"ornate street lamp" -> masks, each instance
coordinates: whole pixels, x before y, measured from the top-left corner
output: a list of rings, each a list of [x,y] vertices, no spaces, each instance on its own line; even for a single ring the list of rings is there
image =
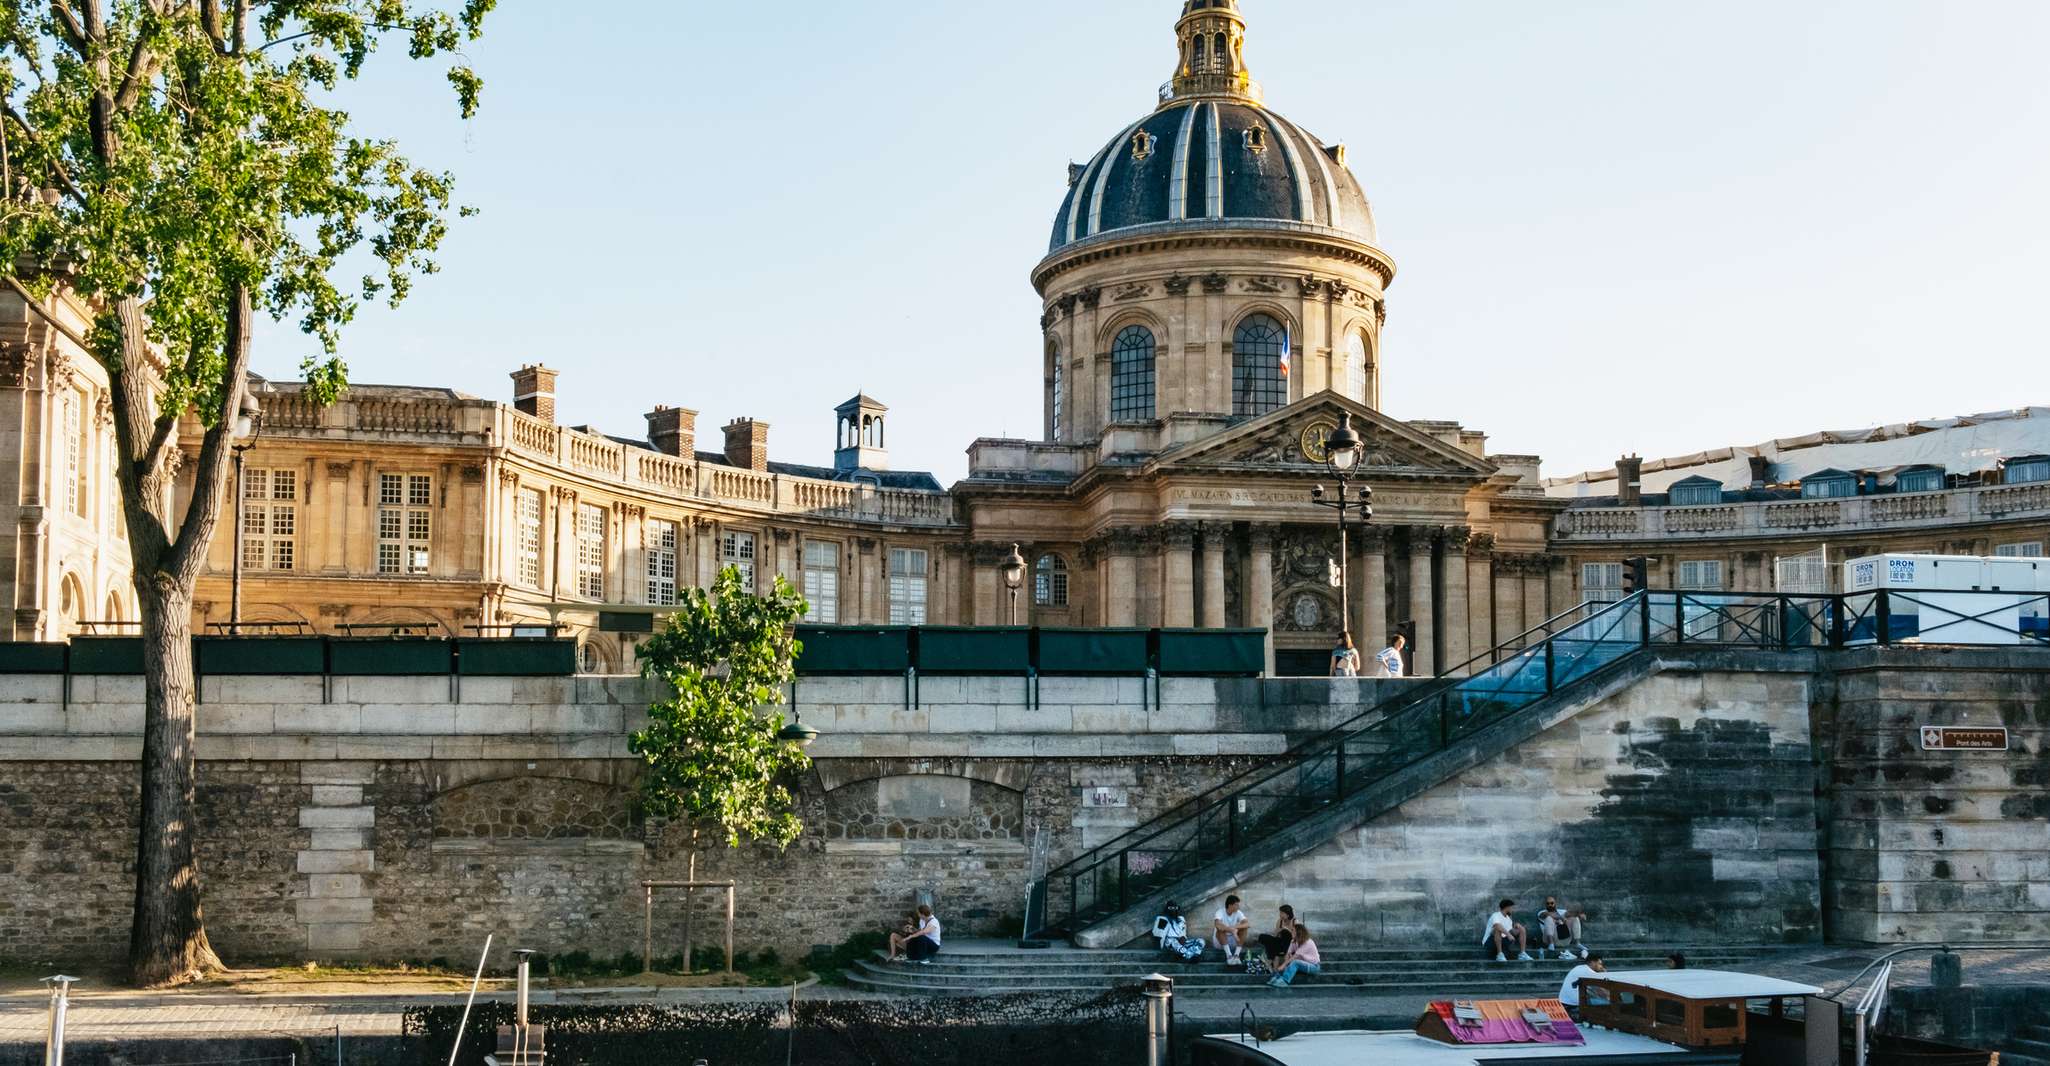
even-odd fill
[[[1326,440],[1326,466],[1337,480],[1337,500],[1326,500],[1324,486],[1318,485],[1311,489],[1312,503],[1337,510],[1340,536],[1338,571],[1341,611],[1341,632],[1349,631],[1352,623],[1349,607],[1348,536],[1348,510],[1353,504],[1348,498],[1348,477],[1364,452],[1363,440],[1352,427],[1349,412],[1341,412],[1338,425]],[[1358,489],[1357,506],[1363,527],[1372,520],[1371,488],[1362,484]]]
[[[254,445],[262,430],[262,413],[260,404],[247,385],[236,417],[231,427],[233,466],[232,489],[234,500],[234,543],[232,551],[231,594],[229,635],[239,636],[241,601],[241,582],[244,550],[245,491],[243,471],[245,452]]]
[[[1019,544],[1014,543],[1010,553],[1000,564],[1003,579],[1008,590],[1010,609],[1010,624],[1014,626],[1018,624],[1018,594],[1023,582],[1025,567],[1025,561],[1021,553]]]
[[[777,735],[779,741],[792,742],[807,748],[817,739],[819,732],[816,728],[803,724],[800,712],[793,711],[793,720],[781,728]]]

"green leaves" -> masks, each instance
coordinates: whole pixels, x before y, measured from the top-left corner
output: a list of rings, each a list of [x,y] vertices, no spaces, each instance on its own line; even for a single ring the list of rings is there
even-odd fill
[[[752,839],[787,847],[802,831],[785,780],[811,763],[799,745],[777,738],[785,722],[780,713],[759,713],[782,702],[799,647],[791,629],[807,605],[780,576],[768,596],[755,596],[744,587],[738,569],[728,566],[710,589],[687,589],[664,629],[638,646],[643,675],[673,685],[676,696],[650,705],[648,727],[630,737],[630,749],[644,760],[641,795],[649,814],[719,826],[730,848]]]
[[[452,59],[447,76],[458,108],[466,118],[477,109],[482,82],[457,52],[478,34],[494,0],[466,0],[451,7],[406,0],[276,0],[259,6],[252,26],[238,5],[214,0],[78,0],[73,4],[0,0],[0,97],[5,97],[7,188],[0,189],[0,262],[62,271],[64,283],[87,302],[104,306],[125,296],[146,299],[148,341],[169,356],[157,405],[162,418],[194,408],[209,425],[223,407],[226,309],[238,284],[258,294],[260,308],[279,319],[294,318],[321,346],[301,367],[319,400],[331,399],[344,382],[338,335],[364,300],[403,301],[417,275],[432,274],[454,194],[452,176],[409,163],[395,143],[355,133],[347,113],[323,103],[318,94],[360,74],[382,38],[399,37],[413,60]],[[121,358],[117,324],[101,321],[96,355],[113,368]],[[372,269],[345,282],[346,265],[366,254]]]

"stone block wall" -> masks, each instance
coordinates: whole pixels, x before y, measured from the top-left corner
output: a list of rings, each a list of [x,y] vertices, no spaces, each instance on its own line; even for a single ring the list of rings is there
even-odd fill
[[[1827,712],[1829,928],[1835,938],[1868,942],[2050,941],[2050,665],[2040,651],[1930,648],[1850,655],[1838,667]],[[1924,751],[1919,738],[1922,726],[2005,726],[2009,731],[2009,751]]]
[[[1593,943],[1810,940],[1819,936],[1821,887],[1808,714],[1811,679],[1804,673],[1706,673],[1667,669],[1569,718],[1496,760],[1468,770],[1304,856],[1249,880],[1236,890],[1262,921],[1280,903],[1290,903],[1329,947],[1480,943],[1484,923],[1500,898],[1517,899],[1526,925],[1548,893],[1591,914],[1586,936]]]

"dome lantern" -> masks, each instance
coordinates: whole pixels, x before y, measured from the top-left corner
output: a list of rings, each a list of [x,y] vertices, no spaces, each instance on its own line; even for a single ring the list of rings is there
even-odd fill
[[[1235,0],[1185,0],[1183,11],[1176,25],[1179,59],[1174,77],[1160,89],[1161,105],[1193,96],[1222,96],[1259,104],[1262,96],[1261,86],[1250,78],[1244,58],[1246,25]]]

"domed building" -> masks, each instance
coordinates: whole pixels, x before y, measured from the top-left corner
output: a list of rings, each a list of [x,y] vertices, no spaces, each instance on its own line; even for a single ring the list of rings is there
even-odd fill
[[[1484,435],[1449,422],[1403,422],[1382,414],[1382,332],[1395,263],[1379,245],[1371,205],[1340,144],[1317,137],[1269,108],[1247,65],[1247,24],[1236,0],[1187,0],[1175,25],[1177,63],[1154,106],[1069,170],[1046,254],[1031,274],[1043,302],[1044,418],[1042,441],[979,440],[971,449],[971,476],[956,488],[973,531],[977,583],[988,586],[1012,539],[1033,546],[1032,621],[1042,624],[1268,627],[1281,672],[1322,672],[1322,658],[1342,630],[1376,647],[1392,630],[1414,631],[1424,669],[1449,669],[1563,604],[1571,586],[1545,550],[1545,527],[1558,505],[1543,498],[1534,457],[1488,455]],[[1375,490],[1373,524],[1350,545],[1353,586],[1343,597],[1328,577],[1337,523],[1309,494],[1324,471],[1321,443],[1345,414],[1369,441],[1362,475]],[[977,621],[997,622],[995,588],[975,597]]]

